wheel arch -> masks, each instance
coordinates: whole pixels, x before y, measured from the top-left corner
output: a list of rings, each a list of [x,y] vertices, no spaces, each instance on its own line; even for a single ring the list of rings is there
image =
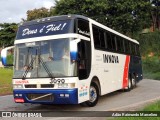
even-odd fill
[[[98,87],[100,97],[101,95],[101,87],[100,82],[97,76],[94,76],[91,81],[91,83],[94,82]]]

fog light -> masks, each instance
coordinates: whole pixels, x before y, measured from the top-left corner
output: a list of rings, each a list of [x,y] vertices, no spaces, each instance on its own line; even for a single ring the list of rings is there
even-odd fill
[[[64,97],[64,94],[60,94],[60,97]]]
[[[69,94],[65,94],[65,97],[69,97]]]

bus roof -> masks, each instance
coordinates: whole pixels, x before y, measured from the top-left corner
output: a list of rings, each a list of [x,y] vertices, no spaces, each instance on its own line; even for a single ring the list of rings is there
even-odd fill
[[[64,20],[69,19],[74,19],[79,18],[84,19],[92,23],[93,24],[94,24],[113,33],[124,38],[138,44],[140,43],[136,40],[131,38],[116,31],[100,23],[99,23],[96,21],[90,18],[80,15],[76,15],[72,14],[73,15],[67,15],[53,16],[45,18],[33,20],[31,21],[20,23],[20,26],[23,26],[36,24],[49,22],[56,21]]]
[[[64,20],[68,19],[72,19],[81,18],[86,20],[90,19],[86,17],[81,15],[61,15],[59,16],[53,16],[40,19],[33,20],[31,21],[23,22],[18,25],[23,26],[36,24],[49,22],[56,21]]]

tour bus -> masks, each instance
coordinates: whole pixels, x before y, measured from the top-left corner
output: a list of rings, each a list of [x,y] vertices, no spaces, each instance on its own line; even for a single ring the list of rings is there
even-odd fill
[[[14,100],[16,103],[51,104],[84,104],[90,107],[95,106],[100,98],[98,97],[121,89],[125,91],[129,91],[134,88],[139,81],[143,79],[142,70],[142,66],[139,48],[139,42],[126,36],[91,19],[80,15],[63,15],[61,16],[57,16],[40,19],[27,22],[21,23],[18,30],[14,44],[14,60],[13,64],[14,68],[13,81],[13,90]],[[3,59],[3,55],[2,57],[4,65],[7,65],[7,59]]]

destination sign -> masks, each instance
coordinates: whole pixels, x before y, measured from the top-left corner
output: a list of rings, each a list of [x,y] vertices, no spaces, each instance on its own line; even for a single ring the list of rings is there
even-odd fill
[[[35,24],[27,26],[20,26],[18,32],[16,39],[25,39],[27,38],[38,37],[52,35],[60,34],[64,34],[69,32],[69,28],[70,28],[69,26],[71,25],[71,21],[70,20],[66,20],[64,21],[49,22],[43,23]]]

